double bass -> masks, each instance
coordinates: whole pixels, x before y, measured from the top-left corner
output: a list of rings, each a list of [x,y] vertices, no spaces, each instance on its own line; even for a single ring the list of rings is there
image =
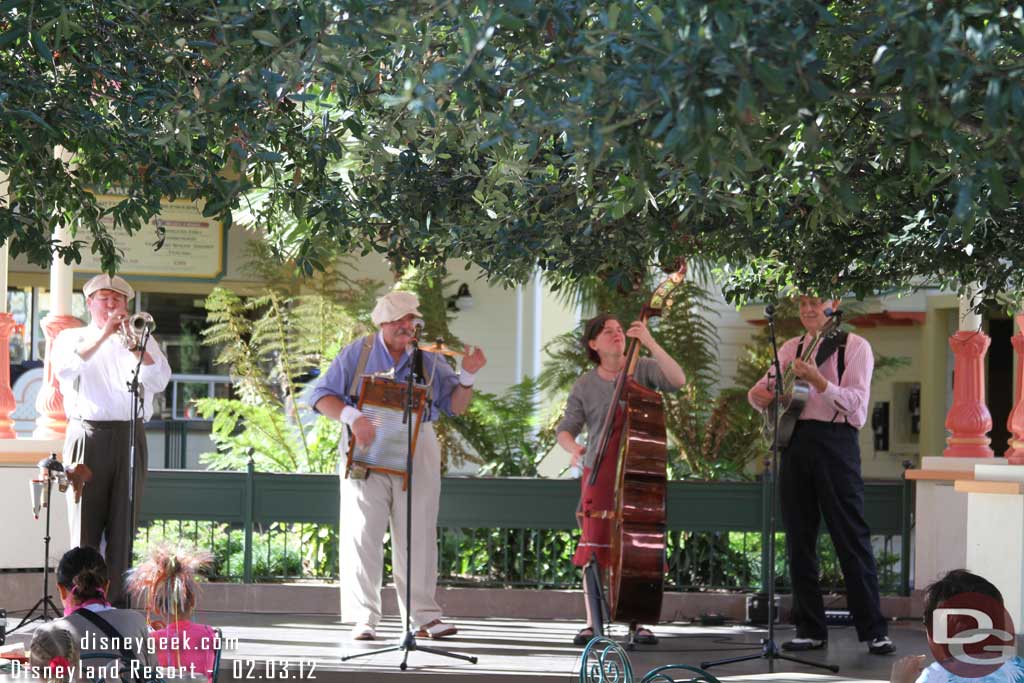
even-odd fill
[[[666,507],[667,455],[664,405],[660,393],[636,383],[633,376],[639,356],[640,344],[634,337],[627,347],[624,365],[616,380],[613,397],[604,421],[589,482],[594,486],[602,466],[616,466],[613,509],[602,513],[612,521],[610,566],[602,568],[611,620],[630,624],[657,623],[660,619],[666,560]],[[686,267],[684,263],[658,286],[640,313],[639,320],[645,323],[671,305],[670,293],[685,279]]]

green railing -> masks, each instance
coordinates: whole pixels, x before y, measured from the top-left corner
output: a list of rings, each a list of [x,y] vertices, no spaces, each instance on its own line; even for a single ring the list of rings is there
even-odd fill
[[[176,519],[181,536],[187,522],[217,522],[229,527],[227,543],[242,547],[242,581],[252,582],[254,562],[260,562],[258,530],[287,529],[292,525],[337,525],[340,493],[336,475],[156,470],[149,473],[142,508],[142,525]],[[501,584],[517,584],[500,577],[523,576],[526,563],[550,571],[550,561],[538,562],[532,557],[554,543],[568,546],[558,556],[565,559],[570,551],[580,486],[577,481],[552,479],[447,477],[443,479],[438,527],[441,562],[446,565],[445,552],[459,552],[461,539],[473,539]],[[721,549],[739,543],[762,556],[755,569],[760,586],[764,586],[767,569],[767,491],[761,482],[719,482],[673,481],[668,484],[669,586],[676,589],[720,587],[714,580],[716,555],[694,557],[695,547],[703,545]],[[903,595],[909,594],[909,564],[913,484],[899,480],[865,482],[865,513],[874,537],[883,539],[886,553],[899,548],[898,574],[887,583]],[[562,585],[538,573],[520,584],[547,586]],[[442,570],[442,579],[457,583],[480,583],[471,576],[456,576]],[[753,585],[753,578],[721,587],[748,589]],[[703,579],[699,586],[685,577],[699,574]],[[197,531],[195,541],[204,544]],[[268,552],[270,541],[262,541]]]

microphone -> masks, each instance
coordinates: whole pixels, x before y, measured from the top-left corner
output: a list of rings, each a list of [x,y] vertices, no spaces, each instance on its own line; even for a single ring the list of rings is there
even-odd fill
[[[41,479],[34,479],[30,481],[30,490],[33,514],[35,519],[39,519],[39,513],[42,506],[43,490],[44,481]]]
[[[767,318],[771,318],[774,315],[775,309],[774,305],[769,304],[764,308],[764,313]]]
[[[836,314],[835,313],[831,307],[828,307],[824,309],[823,313],[825,317],[832,317]]]
[[[414,329],[418,330],[422,329],[425,325],[425,321],[421,318],[415,318],[412,322]]]

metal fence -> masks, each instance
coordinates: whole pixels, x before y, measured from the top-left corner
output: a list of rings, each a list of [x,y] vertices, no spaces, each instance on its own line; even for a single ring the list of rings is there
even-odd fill
[[[163,539],[185,539],[212,552],[217,559],[216,578],[244,582],[308,578],[328,579],[337,577],[336,527],[339,507],[338,477],[334,475],[185,471],[152,471],[146,484],[138,549]],[[438,540],[440,581],[446,584],[564,588],[578,586],[579,575],[570,563],[577,537],[574,514],[578,496],[578,482],[569,480],[452,477],[443,479]],[[763,587],[767,570],[767,491],[760,482],[713,482],[673,481],[668,486],[668,589],[673,590],[711,589],[755,590]],[[909,558],[913,487],[908,481],[870,481],[865,484],[866,515],[873,534],[883,592],[909,594]],[[820,542],[825,587],[841,590],[841,575],[827,535]],[[779,552],[775,562],[780,588],[786,588],[785,552]],[[783,534],[777,535],[777,547],[783,548]]]

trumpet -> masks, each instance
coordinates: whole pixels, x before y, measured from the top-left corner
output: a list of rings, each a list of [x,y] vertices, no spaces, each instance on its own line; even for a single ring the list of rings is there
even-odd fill
[[[155,328],[155,323],[153,317],[149,314],[145,312],[140,312],[123,321],[118,331],[118,336],[126,348],[132,351],[140,350],[143,337],[146,331],[151,335]]]

